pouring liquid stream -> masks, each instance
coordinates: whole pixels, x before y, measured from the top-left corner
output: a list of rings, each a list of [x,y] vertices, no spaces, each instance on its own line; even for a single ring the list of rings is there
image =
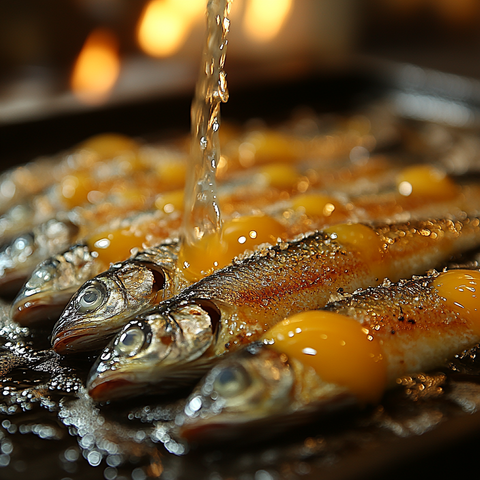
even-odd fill
[[[224,69],[230,24],[229,16],[232,0],[209,0],[207,4],[207,29],[206,42],[202,56],[201,67],[191,110],[192,137],[191,162],[186,181],[184,199],[183,237],[178,260],[178,265],[186,279],[193,282],[229,264],[233,258],[263,243],[276,243],[278,238],[285,236],[285,228],[277,221],[265,215],[253,215],[236,218],[223,222],[217,196],[216,172],[220,154],[219,130],[220,126],[220,104],[227,102],[229,97],[226,76]]]
[[[218,131],[220,126],[220,104],[226,102],[229,96],[224,68],[230,24],[228,17],[232,0],[209,0],[207,4],[207,29],[206,42],[202,55],[201,66],[191,110],[191,130],[192,140],[190,169],[187,173],[184,202],[183,237],[179,257],[179,266],[189,280],[196,280],[218,268],[227,249],[222,239],[222,219],[217,197],[216,174],[217,166],[220,155],[220,147]]]

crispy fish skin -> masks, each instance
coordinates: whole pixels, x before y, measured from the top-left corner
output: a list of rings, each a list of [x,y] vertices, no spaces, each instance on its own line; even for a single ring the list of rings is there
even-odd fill
[[[22,325],[27,326],[47,320],[57,320],[68,301],[80,285],[101,272],[103,266],[92,253],[88,246],[84,244],[77,244],[68,248],[65,252],[53,256],[39,264],[21,289],[12,303],[10,314],[13,320]]]
[[[146,310],[152,305],[172,296],[179,287],[179,280],[175,273],[178,248],[178,242],[164,244],[138,253],[129,260],[112,265],[109,270],[88,281],[76,292],[56,323],[52,332],[52,347],[58,353],[69,353],[78,351],[98,349],[105,345],[109,338],[125,324],[124,315],[132,317]]]
[[[181,436],[192,441],[238,439],[239,435],[266,432],[270,434],[308,422],[316,416],[351,405],[362,403],[346,386],[322,378],[322,374],[294,355],[289,356],[288,349],[271,349],[273,335],[266,333],[264,340],[223,360],[208,373],[187,400],[183,414],[176,419]],[[437,290],[434,282],[440,280],[442,274],[434,271],[428,275],[392,284],[386,281],[383,285],[356,292],[326,306],[325,311],[355,319],[381,347],[386,373],[385,388],[396,386],[396,379],[402,375],[428,371],[441,366],[456,354],[480,342],[480,331],[478,319],[473,321],[468,308],[454,308],[445,301],[444,293]],[[319,352],[326,341],[319,336],[325,331],[320,328],[315,332],[310,325],[309,345]],[[477,279],[459,284],[459,288],[471,288],[476,308],[480,308],[480,299],[474,299],[480,278],[479,271],[474,271]],[[305,326],[300,319],[295,322],[289,324],[292,339]],[[336,369],[335,359],[328,359],[327,369]],[[461,275],[465,272],[468,280],[470,271],[458,271]],[[376,373],[367,371],[364,378]],[[288,319],[281,323],[288,325]]]
[[[317,232],[297,241],[287,242],[265,249],[238,263],[218,271],[194,284],[147,313],[131,321],[104,351],[92,369],[88,383],[89,391],[93,398],[102,401],[141,393],[147,388],[161,390],[176,387],[180,383],[192,381],[222,356],[253,342],[272,326],[293,313],[322,308],[337,291],[348,292],[380,284],[385,276],[394,281],[424,272],[443,263],[450,255],[478,246],[480,239],[480,223],[478,218],[467,218],[460,222],[446,219],[369,227],[362,225],[347,226],[347,232],[354,233],[353,240],[339,227],[332,227],[331,233]],[[366,237],[355,245],[359,233]]]

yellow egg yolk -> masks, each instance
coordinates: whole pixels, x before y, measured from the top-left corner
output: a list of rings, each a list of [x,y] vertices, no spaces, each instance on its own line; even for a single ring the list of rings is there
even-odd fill
[[[278,238],[282,238],[285,234],[285,228],[276,220],[266,215],[251,215],[226,221],[223,226],[221,240],[215,235],[205,235],[197,245],[191,245],[184,242],[179,252],[179,265],[188,280],[195,281],[230,263],[237,256],[244,252],[264,243],[276,244]]]
[[[405,169],[399,174],[396,180],[398,190],[401,195],[408,196],[412,195],[421,196],[449,198],[453,197],[458,193],[458,189],[455,183],[442,171],[434,167],[426,165],[417,165]]]
[[[312,367],[324,381],[347,387],[360,401],[369,402],[378,402],[385,390],[387,379],[387,372],[386,365],[379,342],[362,325],[352,318],[332,312],[320,311],[308,311],[291,316],[273,327],[261,338],[267,347],[296,359],[305,365]]]
[[[183,187],[185,183],[186,171],[186,161],[174,160],[164,161],[158,163],[157,170],[157,175],[159,176],[159,180],[169,189],[175,189]]]
[[[88,202],[88,194],[95,189],[95,182],[93,182],[90,176],[85,172],[76,172],[78,173],[68,175],[63,178],[60,184],[60,196],[65,204],[70,209],[80,206]]]
[[[338,213],[344,214],[346,211],[339,201],[331,197],[324,195],[311,193],[313,194],[303,194],[292,198],[292,207],[296,210],[298,210],[310,217],[330,217]]]
[[[281,189],[289,189],[295,186],[299,178],[298,172],[294,166],[283,164],[272,164],[263,166],[259,171],[258,175],[260,175],[268,186]]]
[[[359,224],[337,224],[323,230],[347,249],[358,252],[360,256],[368,265],[371,271],[379,280],[383,280],[384,278],[389,276],[389,271],[382,263],[383,255],[383,242],[373,229],[365,225]]]
[[[138,149],[138,143],[129,137],[120,134],[110,133],[108,134],[103,134],[94,136],[86,140],[81,145],[80,143],[79,148],[93,152],[101,159],[110,159],[124,152],[136,152]]]
[[[239,147],[239,161],[244,166],[250,166],[254,163],[281,162],[285,162],[292,161],[298,158],[299,154],[299,147],[294,140],[289,138],[284,135],[271,130],[261,130],[252,132],[246,136],[244,140]],[[248,153],[248,158],[244,158],[246,150]]]
[[[102,262],[106,266],[116,262],[125,260],[131,255],[132,249],[137,248],[141,249],[146,242],[146,236],[136,234],[130,230],[122,229],[101,233],[93,236],[88,239],[87,244],[91,252],[96,252],[98,260]]]
[[[164,193],[158,196],[155,201],[155,208],[169,214],[175,211],[181,211],[183,207],[184,192],[183,189]]]
[[[480,272],[473,270],[458,269],[442,273],[433,281],[433,285],[439,295],[443,298],[448,307],[470,322],[473,330],[477,335],[480,334]]]

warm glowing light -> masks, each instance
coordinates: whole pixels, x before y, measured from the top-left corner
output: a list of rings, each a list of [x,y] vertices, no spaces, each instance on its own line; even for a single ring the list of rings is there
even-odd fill
[[[120,64],[117,40],[113,33],[106,29],[96,29],[88,37],[75,63],[71,79],[71,87],[74,93],[82,102],[90,104],[96,104],[101,103],[106,100],[118,77],[120,69]]]
[[[293,0],[249,0],[246,4],[243,27],[246,35],[255,40],[261,42],[266,42],[273,39],[279,32],[287,18],[292,6]]]
[[[181,2],[177,0],[151,0],[145,7],[140,19],[137,34],[137,40],[139,45],[145,53],[157,57],[166,57],[175,53],[183,44],[191,28],[192,23],[205,9],[205,0],[189,0]]]

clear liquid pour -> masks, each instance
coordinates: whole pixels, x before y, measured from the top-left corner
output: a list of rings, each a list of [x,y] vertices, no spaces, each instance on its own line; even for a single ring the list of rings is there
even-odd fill
[[[220,126],[220,104],[226,102],[229,96],[224,68],[230,24],[228,17],[232,0],[209,0],[207,6],[207,28],[206,43],[203,50],[201,66],[194,99],[191,110],[192,137],[191,160],[191,167],[187,174],[184,205],[183,241],[178,264],[192,279],[196,279],[210,272],[217,267],[216,253],[221,255],[223,250],[222,235],[222,219],[217,197],[216,171],[220,154],[220,148],[218,131]]]

